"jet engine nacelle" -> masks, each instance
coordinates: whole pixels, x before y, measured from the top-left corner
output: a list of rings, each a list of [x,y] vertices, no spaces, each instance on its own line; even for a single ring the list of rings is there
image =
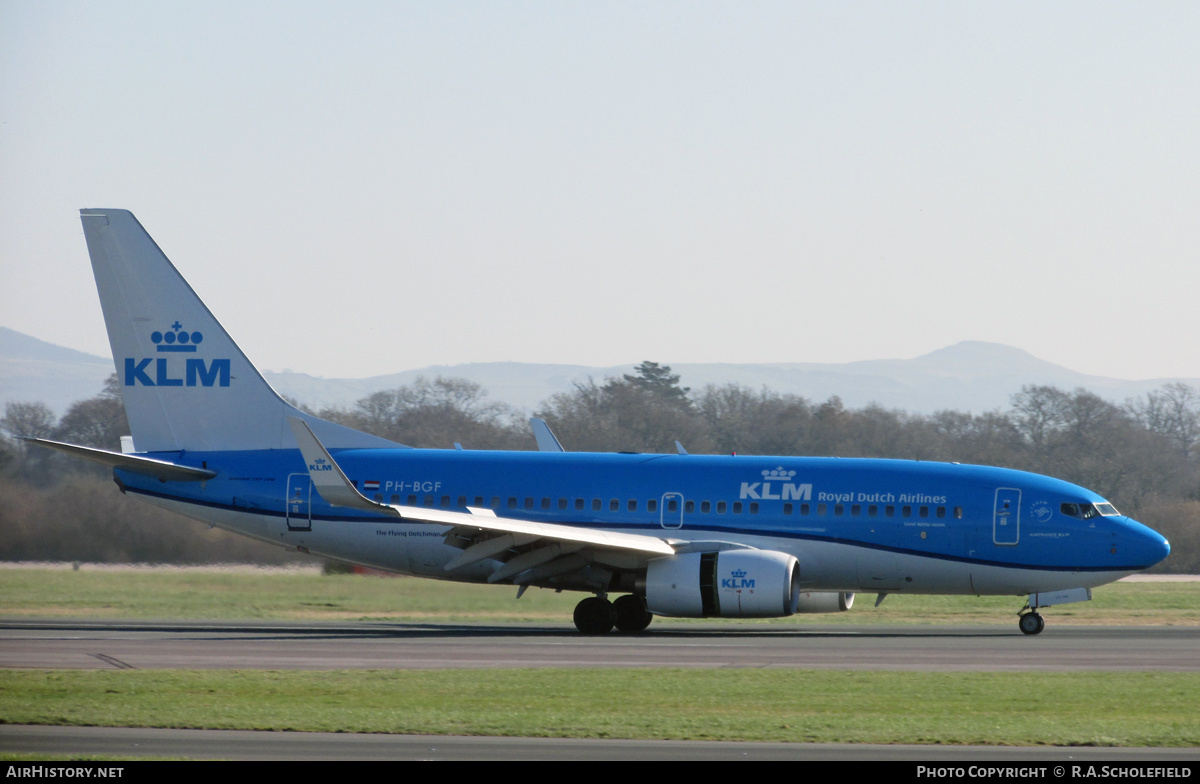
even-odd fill
[[[647,610],[657,615],[677,617],[781,617],[796,613],[800,596],[798,563],[796,557],[776,551],[739,549],[704,553],[687,553],[652,561],[648,565],[646,581]]]
[[[799,597],[797,613],[804,614],[830,613],[849,611],[853,606],[855,594],[848,592],[802,592]]]

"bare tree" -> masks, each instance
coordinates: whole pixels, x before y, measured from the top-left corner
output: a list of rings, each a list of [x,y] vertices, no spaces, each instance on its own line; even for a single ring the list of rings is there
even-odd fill
[[[1163,436],[1172,442],[1186,459],[1191,460],[1197,456],[1197,449],[1200,444],[1200,393],[1194,388],[1180,382],[1173,382],[1147,394],[1144,399],[1127,402],[1127,408],[1145,429]]]

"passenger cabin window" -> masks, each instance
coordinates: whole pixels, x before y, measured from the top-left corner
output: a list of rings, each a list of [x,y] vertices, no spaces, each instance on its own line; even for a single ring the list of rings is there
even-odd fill
[[[655,499],[648,500],[646,505],[647,511],[652,512],[657,511],[657,500]]]

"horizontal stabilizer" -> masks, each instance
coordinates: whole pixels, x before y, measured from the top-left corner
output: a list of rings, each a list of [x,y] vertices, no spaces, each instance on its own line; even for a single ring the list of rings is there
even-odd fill
[[[112,452],[100,449],[37,438],[21,438],[26,442],[31,443],[95,462],[113,468],[118,468],[157,478],[163,481],[203,481],[217,476],[215,471],[180,465],[169,462],[141,456]]]

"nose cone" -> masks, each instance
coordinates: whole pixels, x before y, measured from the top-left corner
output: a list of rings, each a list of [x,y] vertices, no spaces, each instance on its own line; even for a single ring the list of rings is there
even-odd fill
[[[1147,569],[1167,558],[1170,552],[1170,545],[1166,538],[1151,528],[1129,518],[1125,518],[1128,531],[1128,542],[1126,546],[1126,556],[1136,564],[1140,564],[1140,569]]]

